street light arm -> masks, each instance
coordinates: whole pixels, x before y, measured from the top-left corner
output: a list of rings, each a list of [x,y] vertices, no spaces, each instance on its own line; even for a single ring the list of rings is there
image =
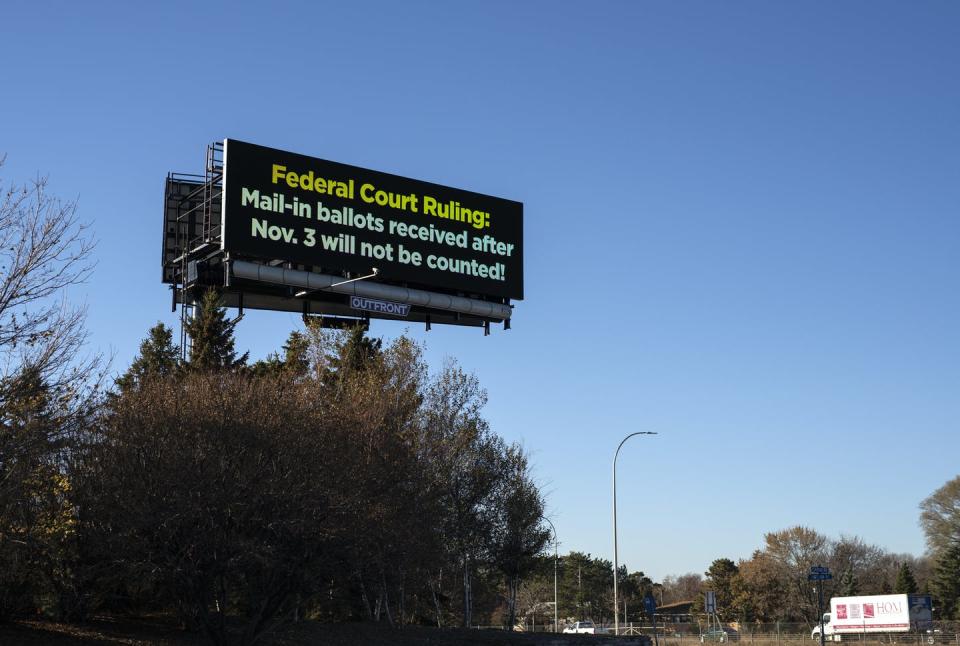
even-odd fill
[[[556,529],[553,523],[546,516],[542,516],[543,520],[544,520],[550,525],[554,538],[555,550],[558,544],[558,541]]]
[[[556,539],[557,533],[556,535],[556,530],[553,523],[545,516],[541,516],[542,519],[547,522],[550,526],[555,539]]]
[[[621,441],[616,450],[614,458],[614,469],[615,467],[617,458],[620,450],[624,443],[629,439],[637,435],[654,435],[659,434],[656,432],[643,431],[639,432],[635,432],[628,435]]]

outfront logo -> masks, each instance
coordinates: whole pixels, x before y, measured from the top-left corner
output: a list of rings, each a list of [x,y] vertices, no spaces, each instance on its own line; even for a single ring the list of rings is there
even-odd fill
[[[409,314],[410,305],[355,296],[350,296],[350,307],[354,309],[405,317]]]

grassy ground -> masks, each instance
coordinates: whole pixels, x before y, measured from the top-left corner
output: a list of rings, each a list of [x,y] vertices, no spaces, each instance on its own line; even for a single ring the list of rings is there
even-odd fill
[[[128,645],[194,646],[205,643],[196,635],[187,634],[167,622],[144,619],[133,620],[127,619],[99,618],[83,625],[74,625],[35,621],[20,621],[10,625],[0,626],[0,643],[4,646],[15,646],[52,645],[59,646]]]
[[[498,645],[561,646],[568,644],[615,644],[619,646],[647,646],[640,638],[603,636],[508,633],[497,630],[470,630],[411,627],[395,630],[381,624],[360,623],[346,624],[323,624],[311,621],[304,621],[290,626],[264,642],[264,646],[336,645],[373,644],[388,646],[494,646]],[[201,635],[184,632],[172,621],[162,618],[141,618],[137,619],[101,617],[81,626],[34,621],[22,621],[0,627],[0,646],[115,646],[119,645],[198,646],[208,643]],[[808,635],[745,635],[735,635],[725,646],[818,646]],[[698,635],[685,635],[682,639],[675,636],[659,638],[659,646],[700,646]],[[849,640],[857,646],[891,646],[891,638],[878,636],[865,641]],[[917,643],[915,637],[899,636],[895,643],[904,646]],[[960,646],[960,638],[949,639],[938,640],[938,643]]]
[[[380,624],[324,624],[306,621],[290,626],[280,634],[264,642],[267,646],[334,645],[374,644],[386,646],[483,646],[512,645],[547,646],[571,644],[592,644],[616,642],[617,646],[646,646],[639,638],[615,638],[605,636],[508,633],[496,630],[470,630],[411,627],[395,630]],[[0,627],[0,646],[83,646],[148,645],[171,646],[196,646],[208,643],[199,635],[186,633],[164,620],[99,618],[81,626],[45,622],[23,621]]]

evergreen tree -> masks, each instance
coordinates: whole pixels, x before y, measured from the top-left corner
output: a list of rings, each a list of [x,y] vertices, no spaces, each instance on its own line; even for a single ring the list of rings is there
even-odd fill
[[[272,352],[264,359],[258,360],[249,366],[249,370],[252,374],[260,377],[279,374],[283,371],[284,364],[278,353]]]
[[[859,580],[850,568],[843,572],[839,578],[837,588],[837,596],[856,596],[860,593]]]
[[[332,358],[331,363],[334,369],[361,370],[367,366],[371,360],[380,355],[382,347],[382,339],[372,339],[366,335],[366,330],[360,326],[352,327],[346,336],[337,347],[337,354]]]
[[[173,373],[179,366],[179,351],[173,343],[173,331],[161,322],[149,330],[147,338],[141,343],[138,355],[124,374],[116,380],[117,387],[123,392],[142,384],[145,380],[167,376]]]
[[[378,339],[372,339],[366,336],[366,330],[360,326],[355,326],[339,336],[338,340],[333,347],[333,352],[326,356],[325,361],[326,365],[321,374],[321,378],[324,384],[331,386],[340,383],[346,378],[364,371],[372,365],[374,361],[382,356],[382,341]]]
[[[266,359],[259,360],[250,366],[250,371],[254,374],[260,376],[285,373],[290,376],[297,378],[303,378],[308,374],[310,365],[308,350],[309,340],[307,336],[298,331],[292,331],[283,347],[283,356],[275,352],[268,355]]]
[[[960,619],[960,541],[953,543],[941,552],[934,569],[931,586],[934,594],[939,602],[940,612],[940,618],[944,620]]]
[[[237,358],[233,333],[234,324],[226,319],[226,312],[215,289],[209,289],[203,296],[194,315],[186,324],[186,329],[191,339],[189,364],[192,369],[202,371],[224,369],[235,369],[244,365],[248,357],[248,352]]]
[[[917,583],[913,574],[907,563],[903,563],[899,569],[893,591],[898,594],[912,594],[917,592]]]
[[[739,574],[739,567],[729,558],[720,558],[713,561],[709,568],[705,573],[707,589],[714,591],[716,596],[717,614],[725,621],[732,620],[735,615],[733,600],[734,596],[733,587],[735,577]],[[703,604],[702,595],[698,599],[698,603]]]
[[[309,338],[304,334],[298,331],[292,331],[283,347],[284,354],[283,363],[286,370],[299,377],[305,376],[309,371],[310,364],[308,351],[309,347]]]

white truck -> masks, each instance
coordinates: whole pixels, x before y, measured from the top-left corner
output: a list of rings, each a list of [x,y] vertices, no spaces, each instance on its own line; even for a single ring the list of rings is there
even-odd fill
[[[823,615],[824,639],[834,641],[841,641],[843,635],[852,635],[870,633],[887,633],[928,632],[932,627],[932,606],[930,597],[926,595],[909,594],[895,594],[891,595],[875,595],[848,597],[833,597],[830,602],[831,611]],[[820,639],[820,623],[813,628],[811,638]]]
[[[579,621],[564,628],[562,632],[566,634],[597,634],[597,629],[592,621]]]

